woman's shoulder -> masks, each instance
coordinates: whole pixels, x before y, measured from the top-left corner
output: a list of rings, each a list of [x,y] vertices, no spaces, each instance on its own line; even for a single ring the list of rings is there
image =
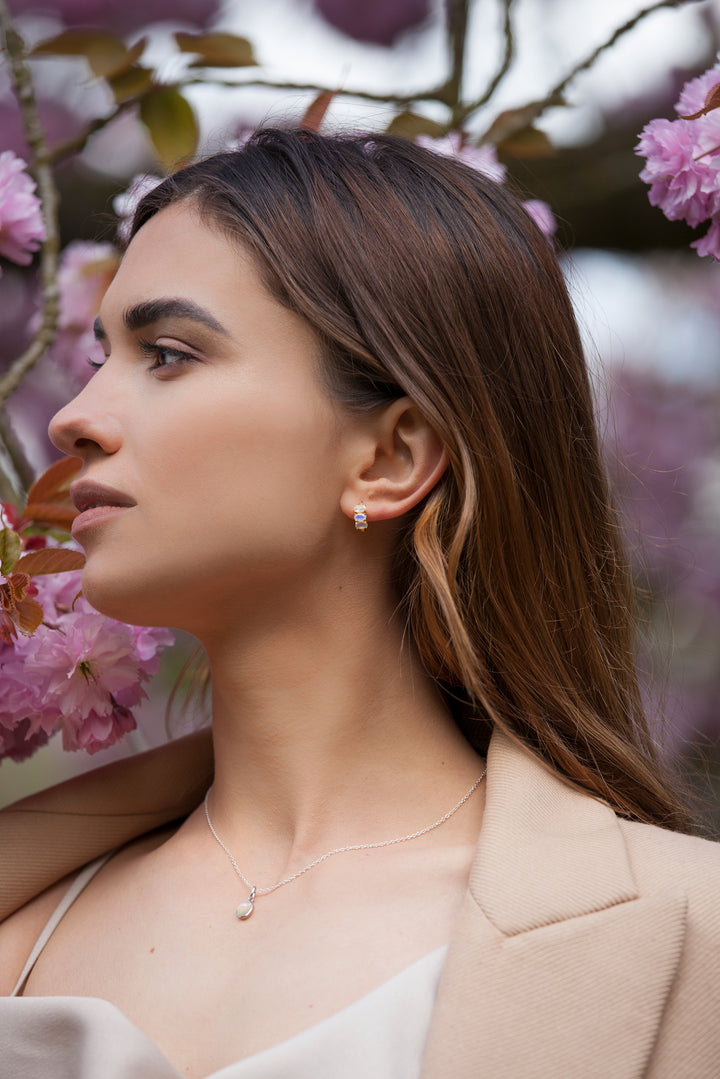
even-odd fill
[[[70,886],[75,875],[71,873],[31,900],[0,923],[0,996],[9,996],[12,992],[37,939]]]
[[[656,826],[621,820],[620,825],[627,847],[629,858],[641,893],[676,893],[687,897],[689,912],[708,908],[720,939],[720,907],[717,898],[720,893],[720,843],[709,838],[670,831]]]

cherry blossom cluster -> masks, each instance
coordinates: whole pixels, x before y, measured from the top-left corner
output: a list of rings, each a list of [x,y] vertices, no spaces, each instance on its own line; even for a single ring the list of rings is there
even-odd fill
[[[22,265],[29,264],[34,253],[45,238],[45,232],[40,201],[35,193],[35,183],[27,173],[25,162],[11,150],[0,151],[0,255]]]
[[[452,132],[443,138],[437,139],[421,135],[417,136],[414,141],[419,145],[442,155],[455,158],[498,183],[504,183],[507,169],[498,159],[495,145],[487,143],[476,146],[466,142],[460,132]],[[536,199],[524,201],[522,205],[544,234],[549,238],[556,230],[557,224],[551,209],[547,203]]]
[[[111,745],[137,726],[132,710],[147,696],[142,685],[160,668],[159,653],[175,639],[169,630],[126,625],[100,614],[81,596],[80,571],[56,572],[33,576],[11,569],[0,577],[0,760],[7,758],[18,761],[28,758],[54,734],[60,731],[64,750],[82,749],[91,754]],[[71,543],[62,543],[32,527],[28,536],[14,506],[0,503],[0,550],[7,552],[12,538],[20,536],[23,554],[42,551],[54,553],[73,549]]]
[[[650,185],[649,200],[652,205],[659,207],[669,220],[684,220],[693,228],[709,222],[709,232],[691,244],[700,254],[720,260],[720,66],[716,66],[686,84],[675,107],[678,117],[675,121],[661,118],[650,121],[642,132],[635,152],[646,159],[646,165],[639,177]]]

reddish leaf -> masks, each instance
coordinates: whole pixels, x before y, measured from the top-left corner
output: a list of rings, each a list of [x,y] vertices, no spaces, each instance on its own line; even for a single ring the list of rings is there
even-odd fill
[[[682,119],[689,120],[694,120],[720,107],[720,83],[710,89],[706,99],[703,108],[694,114],[679,117]]]
[[[15,566],[15,571],[25,573],[31,576],[54,573],[64,572],[81,569],[85,563],[85,556],[80,552],[65,548],[55,548],[49,547],[40,550],[28,552],[19,559]]]
[[[20,629],[24,634],[31,635],[42,621],[43,613],[41,606],[27,592],[34,592],[30,579],[26,574],[19,572],[10,575],[5,583],[0,586],[0,638],[7,643],[16,635],[16,628]]]
[[[314,132],[318,132],[331,103],[336,95],[333,91],[321,91],[315,98],[306,111],[299,125],[300,128]]]
[[[74,457],[64,457],[50,466],[45,472],[41,474],[31,487],[27,499],[28,506],[32,503],[41,503],[55,501],[63,501],[67,499],[69,485],[82,468],[82,459]],[[23,516],[28,516],[26,511]]]
[[[17,603],[14,614],[13,620],[24,635],[32,635],[41,623],[43,618],[43,610],[39,603],[30,597],[26,597]]]
[[[57,527],[69,531],[77,512],[71,504],[63,505],[57,503],[39,502],[28,504],[23,513],[23,518],[31,523],[42,526]]]

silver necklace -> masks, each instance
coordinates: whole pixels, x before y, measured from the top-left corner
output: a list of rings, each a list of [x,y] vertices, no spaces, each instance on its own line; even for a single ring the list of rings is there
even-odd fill
[[[329,858],[340,853],[380,848],[405,842],[418,838],[434,830],[446,822],[464,805],[480,784],[486,773],[485,768],[483,772],[453,808],[429,826],[410,834],[379,842],[349,845],[333,849],[323,854],[295,873],[265,888],[258,888],[250,883],[240,869],[233,855],[217,833],[211,821],[208,808],[208,797],[210,789],[206,792],[204,803],[205,816],[211,833],[228,857],[236,874],[250,891],[248,898],[240,902],[236,910],[236,917],[244,922],[252,915],[256,897],[268,895],[281,887],[290,883]]]

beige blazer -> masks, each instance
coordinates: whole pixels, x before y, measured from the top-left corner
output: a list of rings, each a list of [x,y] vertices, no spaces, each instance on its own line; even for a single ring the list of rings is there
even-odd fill
[[[717,1079],[720,1075],[720,845],[621,820],[605,805],[576,791],[502,734],[494,733],[489,749],[485,816],[466,896],[449,948],[431,1026],[422,1079]],[[199,803],[213,771],[209,738],[203,732],[127,761],[119,762],[26,799],[0,812],[0,918],[61,876],[113,846],[186,813]]]

